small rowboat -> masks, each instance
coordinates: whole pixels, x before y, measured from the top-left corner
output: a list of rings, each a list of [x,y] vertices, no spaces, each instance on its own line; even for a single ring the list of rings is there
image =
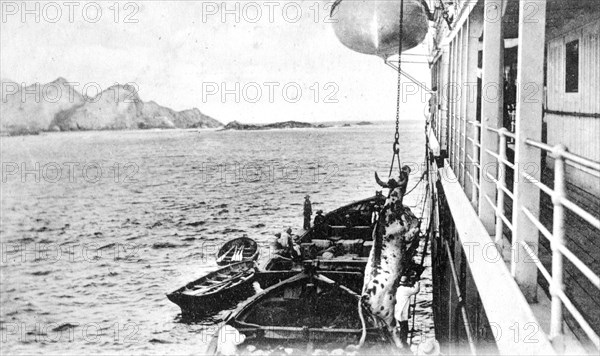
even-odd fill
[[[196,318],[210,315],[232,306],[236,305],[238,301],[242,300],[253,294],[254,290],[252,286],[256,271],[256,264],[252,261],[244,261],[229,265],[196,280],[182,287],[171,293],[167,294],[168,299],[180,307],[184,319]]]
[[[218,252],[216,261],[218,265],[226,265],[237,262],[244,261],[253,261],[257,260],[259,255],[258,246],[254,240],[247,237],[241,237],[229,241],[222,246]]]

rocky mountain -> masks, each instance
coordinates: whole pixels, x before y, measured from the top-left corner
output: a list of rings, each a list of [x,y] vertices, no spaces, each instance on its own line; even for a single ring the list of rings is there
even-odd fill
[[[227,124],[224,128],[224,130],[259,130],[278,129],[301,128],[323,128],[327,126],[323,125],[316,125],[308,123],[302,122],[292,121],[280,122],[269,124],[262,125],[248,124],[244,124],[234,121]]]
[[[184,110],[177,113],[174,119],[174,123],[176,127],[199,128],[214,128],[223,126],[222,123],[204,114],[197,108],[192,109]]]
[[[5,134],[29,134],[52,129],[51,124],[58,113],[83,104],[84,100],[83,96],[70,86],[64,78],[60,78],[50,83],[43,85],[32,85],[24,87],[12,81],[2,81],[2,97],[0,100],[0,133]]]
[[[24,88],[10,81],[2,81],[2,119],[0,123],[0,135],[34,134],[41,131],[100,130],[114,130],[164,128],[214,128],[223,126],[220,122],[204,114],[196,108],[179,112],[160,105],[153,101],[145,102],[141,100],[135,88],[129,85],[115,85],[103,91],[93,98],[84,97],[68,84],[65,79],[60,78],[41,87],[29,86]]]

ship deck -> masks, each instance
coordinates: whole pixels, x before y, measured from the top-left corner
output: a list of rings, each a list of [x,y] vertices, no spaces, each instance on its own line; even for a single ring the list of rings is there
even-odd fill
[[[437,189],[438,237],[434,242],[433,267],[438,276],[434,288],[435,316],[444,352],[478,354],[483,350],[501,354],[597,354],[600,349],[600,242],[597,238],[600,227],[600,159],[597,148],[600,73],[595,59],[600,51],[598,32],[600,26],[598,1],[586,0],[570,3],[560,0],[532,1],[509,0],[502,2],[460,0],[437,8],[434,47],[430,50],[433,94],[430,104],[429,139],[436,162],[434,177]],[[527,17],[532,7],[536,9],[533,22]],[[489,21],[492,13],[497,14],[496,21]]]
[[[592,226],[579,216],[567,209],[565,219],[565,243],[568,249],[572,252],[596,274],[600,274],[600,242],[597,238],[598,234]],[[586,310],[587,318],[596,333],[600,333],[600,294],[597,289],[573,264],[566,260],[564,264],[565,274],[565,292],[579,310]],[[567,183],[566,187],[569,199],[595,216],[600,216],[600,197],[573,184]],[[540,198],[540,222],[551,232],[553,227],[553,214],[554,210],[551,197],[543,193]],[[594,350],[594,346],[587,341],[584,332],[576,321],[569,313],[565,313],[565,321],[575,336],[590,353]],[[552,253],[550,242],[540,234],[539,239],[540,243],[538,253],[540,261],[546,269],[551,270],[552,266]],[[504,256],[507,264],[510,260],[510,251],[511,231],[505,225],[503,231],[506,245]],[[554,188],[554,175],[552,170],[547,168],[542,171],[541,179],[549,188]],[[506,195],[504,204],[506,216],[512,216],[513,201]],[[538,282],[548,298],[550,298],[549,284],[543,277],[539,275]],[[513,180],[512,171],[508,169],[506,177],[507,186],[512,192]]]

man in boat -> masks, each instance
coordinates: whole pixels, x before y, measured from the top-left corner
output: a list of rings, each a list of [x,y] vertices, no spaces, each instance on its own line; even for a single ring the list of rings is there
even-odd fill
[[[382,206],[378,203],[380,202],[373,202],[370,208],[371,208],[371,227],[374,227],[375,225],[379,219],[379,213],[381,209]]]
[[[286,258],[290,258],[291,256],[289,249],[289,239],[287,235],[282,235],[282,233],[277,233],[273,236],[275,236],[274,240],[272,242],[272,247],[274,255]]]
[[[291,257],[296,260],[300,258],[301,256],[301,246],[298,244],[300,243],[298,235],[293,236],[292,231],[293,231],[291,227],[287,227],[289,228],[286,231],[286,236],[288,243],[287,245],[290,253]]]
[[[293,240],[292,232],[293,232],[292,228],[290,227],[289,227],[283,232],[282,237],[283,237],[289,240]]]
[[[312,206],[309,195],[305,195],[304,208],[304,222],[303,226],[304,230],[306,230],[310,229],[310,224],[312,213]]]
[[[323,210],[317,210],[316,213],[316,215],[314,219],[313,225],[316,226],[317,226],[323,223],[325,219],[323,215]]]
[[[344,218],[344,225],[347,227],[353,227],[354,225],[350,214],[346,214]]]
[[[396,292],[396,302],[394,316],[397,321],[398,329],[400,338],[403,348],[408,348],[409,316],[410,298],[420,292],[420,283],[417,281],[418,277],[416,271],[411,271],[409,275],[402,275],[398,288]]]
[[[292,230],[290,226],[282,233],[276,233],[275,238],[272,244],[273,249],[275,254],[285,258],[290,258],[295,259],[300,257],[300,247],[295,243],[292,234]]]
[[[275,255],[281,255],[282,250],[284,249],[280,242],[281,237],[281,233],[275,233],[274,235],[274,239],[272,240],[271,245],[272,253]]]
[[[374,226],[379,219],[379,214],[381,210],[385,203],[385,198],[382,193],[382,191],[376,191],[374,202],[373,201],[370,208],[371,210],[371,226]]]
[[[321,214],[323,214],[323,210],[317,210],[316,215],[313,222],[314,230],[314,235],[313,233],[314,238],[319,239],[325,237],[326,237],[326,227],[324,223],[325,221],[325,217]],[[303,241],[306,242],[310,242],[308,241]]]

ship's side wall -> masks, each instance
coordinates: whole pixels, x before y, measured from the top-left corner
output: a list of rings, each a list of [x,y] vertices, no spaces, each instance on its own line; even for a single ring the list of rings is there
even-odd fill
[[[583,26],[566,25],[569,29],[565,31],[556,32],[557,36],[547,40],[547,79],[546,108],[544,120],[547,128],[547,141],[551,146],[560,143],[565,145],[574,153],[600,162],[600,18]],[[568,180],[587,191],[600,195],[600,188],[597,176],[582,167],[572,165],[567,168]],[[579,41],[579,65],[578,88],[577,92],[567,92],[566,84],[567,70],[567,56],[566,52],[567,44]],[[547,163],[551,169],[554,165],[553,158],[548,158]],[[597,18],[600,14],[596,13]]]
[[[481,301],[474,279],[465,254],[460,243],[444,193],[442,185],[438,181],[437,188],[437,201],[440,212],[439,236],[432,241],[433,271],[433,292],[434,320],[436,327],[436,338],[440,343],[443,354],[469,354],[468,338],[466,334],[465,324],[460,311],[460,303],[455,286],[458,286],[464,299],[464,306],[467,312],[468,323],[473,331],[473,337],[476,349],[479,354],[498,354],[492,327],[489,322]],[[455,281],[450,264],[454,264],[458,279]],[[451,254],[447,253],[448,249]]]
[[[508,271],[502,256],[473,209],[460,184],[446,160],[438,167],[434,158],[430,164],[433,196],[434,226],[432,233],[433,299],[436,337],[440,342],[443,354],[512,354],[547,355],[555,353],[545,335],[536,335],[534,344],[526,341],[526,335],[514,336],[515,328],[521,326],[527,328],[532,325],[539,325],[520,290]]]
[[[446,353],[482,353],[494,349],[484,344],[489,331],[493,333],[499,354],[597,353],[600,348],[597,309],[598,269],[595,238],[600,227],[595,202],[600,194],[600,58],[600,1],[527,0],[487,1],[478,0],[469,7],[456,7],[454,13],[442,5],[438,10],[432,57],[432,82],[437,85],[437,110],[432,111],[432,130],[446,150],[445,158],[436,157],[439,167],[429,170],[438,172],[438,234],[433,245],[434,289],[434,310],[437,336],[444,345]],[[515,331],[516,324],[524,336],[533,328],[536,339],[502,339]],[[464,93],[464,88],[477,80],[478,94],[475,104]],[[480,79],[468,76],[481,68]],[[446,58],[448,65],[446,75],[441,69]],[[479,30],[483,13],[483,32]],[[439,106],[448,106],[445,114]]]

